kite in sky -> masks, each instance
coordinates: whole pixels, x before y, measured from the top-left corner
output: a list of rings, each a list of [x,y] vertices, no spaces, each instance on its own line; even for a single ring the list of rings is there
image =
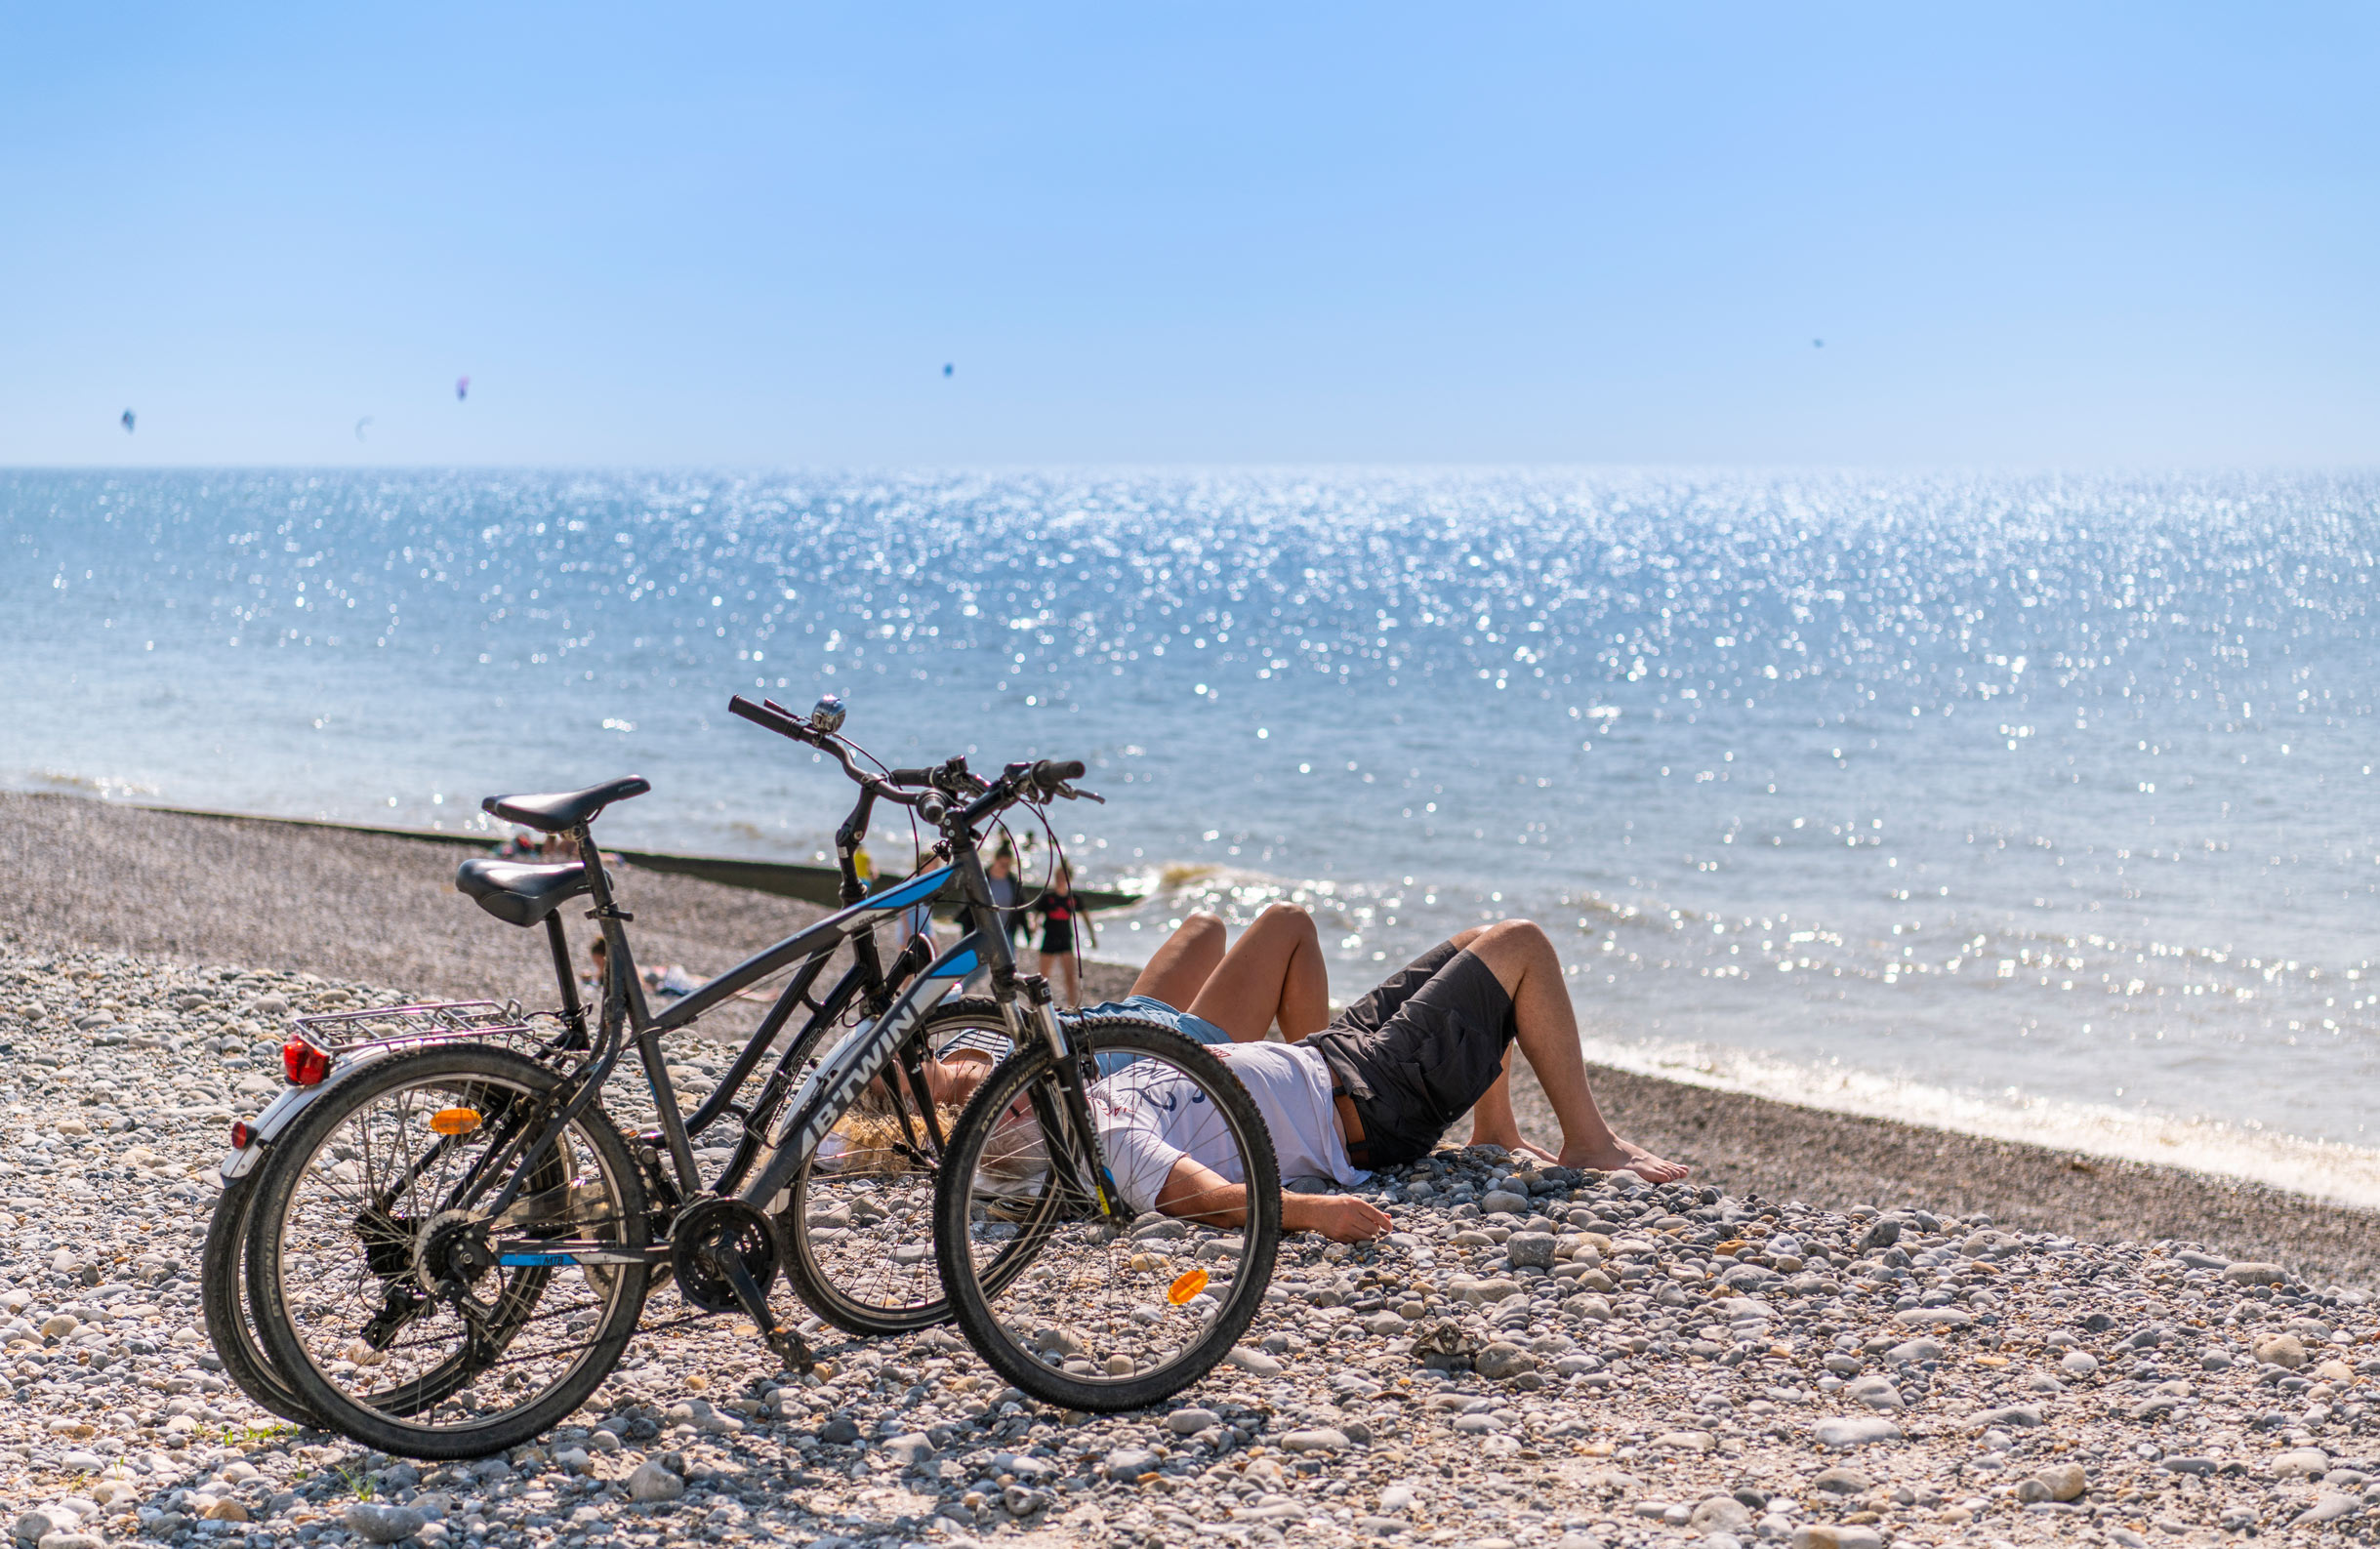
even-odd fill
[[[466,374],[458,379],[455,391],[458,401],[464,401],[467,397],[472,379]]]
[[[947,378],[953,376],[955,368],[952,363],[946,363],[942,369],[942,374]]]
[[[354,429],[355,438],[360,442],[366,441],[365,429],[373,422],[372,417],[366,416],[361,418],[355,423]]]
[[[120,415],[120,424],[127,434],[134,433],[136,423],[136,416],[134,410],[127,408]]]

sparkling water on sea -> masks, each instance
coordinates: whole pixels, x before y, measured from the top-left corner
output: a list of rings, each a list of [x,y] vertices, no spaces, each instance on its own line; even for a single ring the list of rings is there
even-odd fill
[[[479,795],[644,772],[657,789],[603,819],[615,843],[808,859],[848,804],[838,777],[723,710],[731,692],[848,696],[849,731],[890,762],[1081,755],[1109,805],[1061,808],[1060,833],[1089,879],[1148,885],[1148,905],[1099,923],[1104,954],[1139,956],[1186,910],[1297,898],[1322,917],[1338,995],[1469,921],[1527,914],[1553,930],[1596,1058],[1804,1101],[2266,1177],[2344,1198],[2380,1201],[2380,987],[2373,983],[2380,858],[2372,622],[2380,478],[2249,474],[2120,477],[1586,471],[1314,471],[951,475],[193,472],[0,474],[1,783],[135,800],[450,829],[477,824]],[[907,841],[880,826],[877,856],[897,861]]]

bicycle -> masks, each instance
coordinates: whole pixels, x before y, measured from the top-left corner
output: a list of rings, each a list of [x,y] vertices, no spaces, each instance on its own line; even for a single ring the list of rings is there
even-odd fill
[[[1040,979],[1018,973],[985,883],[977,840],[1009,808],[1075,796],[1082,764],[1017,763],[986,782],[955,758],[934,769],[862,773],[830,697],[805,720],[774,704],[734,699],[734,713],[835,757],[862,793],[838,838],[847,895],[858,885],[848,860],[878,799],[909,806],[941,833],[929,865],[751,958],[653,1015],[591,825],[606,806],[650,789],[634,777],[559,795],[488,799],[490,813],[542,832],[570,834],[582,860],[554,868],[468,861],[457,883],[513,924],[546,923],[563,999],[559,1011],[508,1018],[509,1008],[404,1007],[306,1019],[283,1052],[292,1089],[236,1134],[225,1170],[248,1215],[239,1263],[249,1305],[218,1342],[255,1338],[265,1369],[308,1418],[393,1453],[469,1457],[519,1444],[577,1407],[618,1362],[658,1274],[699,1312],[743,1312],[788,1369],[807,1369],[808,1346],[770,1310],[763,1288],[778,1267],[822,1319],[868,1333],[919,1326],[956,1310],[966,1335],[999,1370],[1032,1368],[1037,1395],[1097,1408],[1204,1375],[1255,1313],[1279,1232],[1271,1148],[1252,1102],[1210,1052],[1164,1030],[1109,1019],[1060,1021]],[[1168,1069],[1229,1119],[1230,1164],[1245,1178],[1241,1273],[1132,1325],[1145,1331],[1090,1387],[987,1311],[1011,1285],[1075,1276],[1102,1248],[1126,1282],[1147,1281],[1116,1254],[1134,1219],[1104,1160],[1090,1097],[1117,1055]],[[876,1211],[877,1237],[892,1250],[819,1249],[852,1219],[817,1200],[871,1175],[820,1150],[867,1092],[891,1111],[880,1148],[924,1173],[961,1141],[968,1119],[944,1133],[926,1066],[962,1036],[1033,1051],[997,1067],[1032,1077],[985,1083],[1022,1096],[1046,1159],[1042,1188],[1010,1197],[1002,1247],[954,1256],[899,1241],[900,1211]],[[691,1118],[682,1116],[658,1039],[765,978],[800,964],[754,1039]],[[875,926],[950,890],[965,926],[959,943],[936,958],[915,937],[887,968],[875,964]],[[595,1028],[576,993],[556,909],[588,897],[611,962]],[[598,1098],[632,1043],[658,1121],[630,1144]],[[794,1011],[814,1012],[748,1109],[733,1100]],[[735,1148],[715,1178],[704,1181],[689,1141],[728,1115],[740,1121]],[[823,1000],[809,994],[830,958],[847,942],[855,962]],[[939,1004],[979,964],[990,971],[990,1000]],[[976,1102],[966,1110],[987,1132],[1016,1121]],[[956,1297],[942,1288],[956,1264],[964,1284]]]

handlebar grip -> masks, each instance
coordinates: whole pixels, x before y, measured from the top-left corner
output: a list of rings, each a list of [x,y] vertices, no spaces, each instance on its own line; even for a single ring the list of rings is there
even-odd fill
[[[798,741],[810,741],[809,728],[770,708],[758,704],[741,696],[733,696],[729,708],[731,713],[754,723]]]
[[[931,785],[935,771],[927,769],[906,768],[895,768],[888,771],[884,777],[891,784],[902,786],[926,786]]]
[[[1081,760],[1056,761],[1044,759],[1034,766],[1033,778],[1037,784],[1046,790],[1082,776],[1087,772],[1087,765]]]

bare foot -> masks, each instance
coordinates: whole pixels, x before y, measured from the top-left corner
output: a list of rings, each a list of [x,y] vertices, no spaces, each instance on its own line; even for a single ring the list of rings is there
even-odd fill
[[[1560,1160],[1562,1164],[1607,1171],[1628,1170],[1653,1183],[1666,1183],[1686,1176],[1691,1170],[1688,1166],[1659,1158],[1638,1145],[1616,1138],[1609,1147],[1573,1153],[1566,1151]]]
[[[1518,1136],[1502,1136],[1474,1132],[1469,1145],[1494,1145],[1515,1155],[1530,1158],[1545,1164],[1560,1164],[1554,1152]]]

